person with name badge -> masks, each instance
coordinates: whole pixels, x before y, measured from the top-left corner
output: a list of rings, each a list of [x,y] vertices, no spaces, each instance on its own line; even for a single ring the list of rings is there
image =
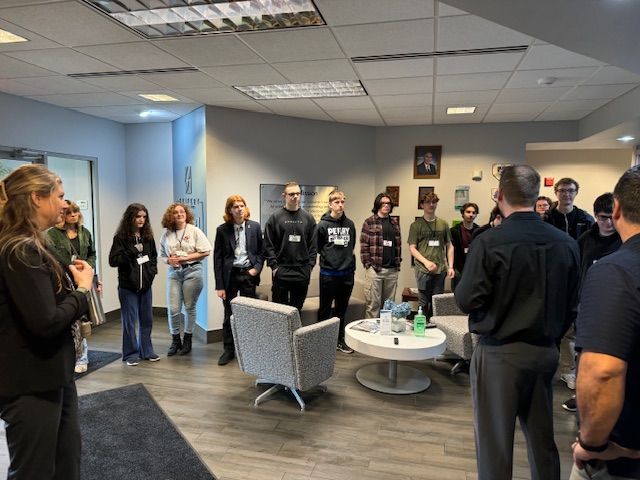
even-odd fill
[[[162,260],[169,266],[168,273],[167,295],[169,331],[172,336],[172,342],[167,355],[172,356],[176,354],[185,355],[191,352],[193,330],[196,324],[197,316],[197,302],[204,285],[204,269],[202,260],[211,254],[212,247],[204,232],[194,225],[195,218],[190,208],[185,204],[177,202],[169,205],[163,216],[162,226],[166,229],[161,238],[160,245],[160,252]],[[183,304],[186,315],[182,315]],[[181,329],[185,333],[181,339]]]
[[[152,343],[151,334],[153,322],[152,305],[152,283],[157,273],[157,250],[149,220],[149,212],[143,204],[133,203],[125,210],[115,235],[109,255],[109,265],[118,269],[118,294],[121,306],[122,328],[123,335],[122,344],[123,361],[130,366],[137,366],[141,359],[156,362],[161,358],[155,353]]]
[[[415,260],[415,273],[417,286],[419,294],[419,305],[429,318],[433,315],[431,297],[435,294],[444,293],[445,278],[453,279],[455,274],[454,267],[454,249],[448,224],[445,220],[436,217],[436,211],[439,200],[438,195],[434,192],[427,192],[420,201],[425,215],[411,224],[408,241],[411,253]]]

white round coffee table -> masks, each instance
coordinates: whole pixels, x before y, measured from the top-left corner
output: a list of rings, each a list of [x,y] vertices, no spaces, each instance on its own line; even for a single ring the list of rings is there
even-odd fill
[[[415,337],[412,332],[393,333],[389,335],[384,335],[351,329],[351,327],[361,321],[357,320],[347,325],[345,329],[345,340],[348,346],[361,353],[374,357],[389,360],[389,362],[375,363],[361,367],[356,373],[357,380],[363,385],[373,390],[385,393],[396,394],[409,394],[416,393],[426,390],[431,385],[431,379],[422,371],[406,365],[398,365],[398,361],[415,361],[433,358],[443,353],[446,347],[446,335],[436,327],[427,329],[424,337]],[[394,344],[394,338],[398,338],[398,345]]]

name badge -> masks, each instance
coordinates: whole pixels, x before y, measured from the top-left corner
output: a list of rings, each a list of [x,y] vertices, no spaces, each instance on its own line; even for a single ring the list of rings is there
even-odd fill
[[[464,247],[464,252],[466,255],[469,251],[469,248],[467,247],[465,249]]]
[[[440,244],[439,240],[429,240],[428,242],[428,246],[432,247],[436,247],[440,246]]]
[[[149,262],[149,256],[147,255],[143,255],[145,256],[139,257],[137,258],[137,262],[140,266],[141,265],[145,263]]]
[[[296,235],[292,234],[288,236],[289,242],[297,243],[301,242],[301,235]]]
[[[334,241],[334,245],[339,246],[346,246],[346,243],[344,239],[335,239]]]
[[[391,247],[393,246],[393,242],[390,240],[383,240],[383,246],[386,247]]]

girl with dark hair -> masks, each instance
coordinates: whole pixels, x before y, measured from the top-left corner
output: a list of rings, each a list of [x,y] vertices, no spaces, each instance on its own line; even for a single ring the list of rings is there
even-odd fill
[[[157,252],[152,230],[150,226],[148,210],[143,204],[132,203],[125,211],[113,240],[109,256],[109,265],[118,268],[118,292],[121,308],[123,339],[123,360],[130,366],[138,365],[140,359],[157,361],[161,358],[154,352],[151,339],[153,319],[152,312],[152,283],[157,271]],[[138,330],[138,338],[136,334],[136,326]]]
[[[81,340],[78,319],[87,312],[89,291],[92,287],[93,271],[87,262],[78,259],[64,268],[47,249],[44,231],[60,222],[65,211],[64,192],[60,178],[44,166],[33,164],[20,167],[0,182],[0,418],[4,421],[10,462],[7,477],[12,480],[61,478],[75,480],[80,478],[80,435],[76,386],[72,375]],[[78,288],[73,290],[71,275]]]

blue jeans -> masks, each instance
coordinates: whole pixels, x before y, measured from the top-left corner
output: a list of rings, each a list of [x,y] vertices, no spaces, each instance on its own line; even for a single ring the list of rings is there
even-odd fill
[[[184,333],[192,334],[196,321],[197,307],[197,302],[204,285],[204,276],[202,263],[196,263],[182,268],[170,268],[168,274],[168,312],[169,330],[172,335],[180,334],[180,328],[181,324],[180,319],[183,303],[186,314],[184,317]]]
[[[139,293],[119,287],[118,292],[121,307],[122,327],[123,337],[122,342],[123,361],[139,358],[146,359],[154,357],[155,353],[152,345],[151,334],[153,321],[152,308],[152,289]],[[136,326],[138,331],[138,337],[136,334]]]

